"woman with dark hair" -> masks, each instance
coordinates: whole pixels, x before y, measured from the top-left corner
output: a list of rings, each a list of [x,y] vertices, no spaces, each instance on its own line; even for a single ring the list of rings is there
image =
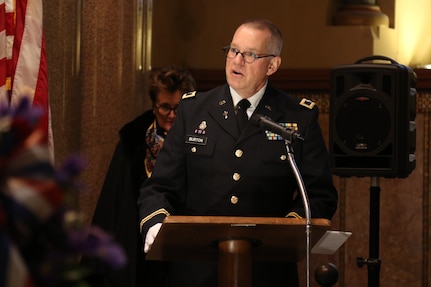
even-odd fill
[[[163,144],[165,136],[169,131],[176,116],[176,109],[183,94],[195,90],[195,81],[189,71],[181,67],[167,66],[150,72],[148,86],[149,96],[152,103],[152,109],[145,112],[124,126],[119,132],[119,140],[107,172],[106,176],[93,217],[92,224],[100,227],[114,236],[115,240],[124,248],[128,258],[128,263],[125,268],[117,271],[108,268],[87,258],[83,258],[82,264],[86,265],[97,275],[95,285],[104,287],[113,286],[129,287],[146,286],[154,286],[147,279],[158,281],[162,276],[157,276],[162,263],[145,261],[138,222],[137,199],[141,184],[150,177],[159,151]],[[141,281],[146,276],[145,286]],[[151,272],[151,276],[145,275]]]

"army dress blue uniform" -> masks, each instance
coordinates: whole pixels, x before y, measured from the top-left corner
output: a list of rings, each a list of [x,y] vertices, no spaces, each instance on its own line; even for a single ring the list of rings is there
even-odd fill
[[[175,215],[283,217],[290,215],[305,217],[302,198],[295,195],[298,188],[296,180],[290,166],[284,140],[276,135],[266,132],[249,121],[241,134],[236,121],[232,98],[227,84],[209,91],[186,94],[180,102],[175,121],[164,143],[151,178],[145,182],[141,189],[138,201],[143,239],[151,226],[162,221],[166,216]],[[333,185],[329,164],[329,158],[318,121],[319,110],[314,103],[305,99],[298,99],[275,88],[268,84],[265,92],[254,112],[297,130],[304,140],[292,142],[294,157],[303,179],[309,199],[312,217],[331,219],[337,208],[337,192]],[[188,287],[199,286],[217,286],[217,264],[197,263],[172,263],[168,275],[168,286]],[[288,263],[255,264],[253,266],[253,286],[297,286],[297,275],[296,264]]]

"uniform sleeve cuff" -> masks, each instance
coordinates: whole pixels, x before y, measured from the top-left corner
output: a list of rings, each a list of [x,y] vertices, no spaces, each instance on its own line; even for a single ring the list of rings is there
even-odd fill
[[[291,218],[302,218],[298,213],[294,212],[289,212],[286,217]]]
[[[147,216],[140,221],[139,229],[141,232],[142,233],[144,225],[145,225],[148,223],[153,223],[152,221],[156,220],[154,223],[159,221],[162,222],[164,217],[168,216],[170,215],[168,211],[164,209],[160,209],[158,210],[157,210]]]

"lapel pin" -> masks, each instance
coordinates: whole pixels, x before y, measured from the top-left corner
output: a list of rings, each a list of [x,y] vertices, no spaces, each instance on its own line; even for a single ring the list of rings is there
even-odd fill
[[[225,121],[228,117],[228,111],[223,111],[223,114]]]

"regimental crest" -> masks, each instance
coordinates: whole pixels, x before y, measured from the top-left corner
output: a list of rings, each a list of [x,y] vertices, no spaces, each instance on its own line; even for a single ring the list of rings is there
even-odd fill
[[[197,134],[204,134],[206,133],[205,129],[207,128],[207,123],[204,119],[199,125],[198,129],[195,129],[194,133]]]

